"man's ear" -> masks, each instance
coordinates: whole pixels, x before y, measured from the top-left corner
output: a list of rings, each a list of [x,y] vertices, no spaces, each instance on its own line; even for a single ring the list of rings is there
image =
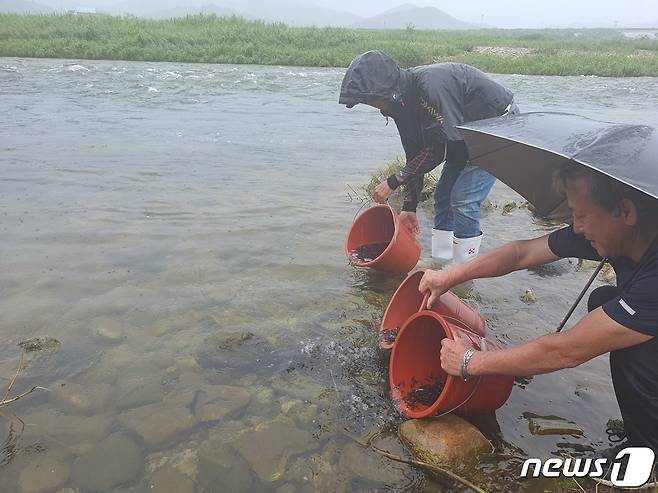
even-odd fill
[[[622,199],[619,203],[617,207],[613,211],[613,215],[622,219],[627,226],[633,226],[637,225],[638,221],[638,213],[637,208],[634,202],[628,199]]]

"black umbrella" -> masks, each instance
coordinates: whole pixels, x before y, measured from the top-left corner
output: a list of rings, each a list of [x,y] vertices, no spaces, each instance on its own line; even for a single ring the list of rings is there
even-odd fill
[[[555,219],[566,219],[569,215],[564,195],[558,193],[552,185],[555,173],[564,162],[571,161],[603,173],[658,200],[658,131],[650,126],[621,124],[597,121],[573,114],[545,112],[535,112],[488,119],[458,126],[468,148],[470,161],[488,171],[529,201],[539,215]],[[560,331],[602,267],[604,259],[557,330]]]
[[[550,218],[563,218],[568,217],[564,196],[555,191],[551,185],[555,171],[566,161],[572,161],[596,170],[658,199],[658,131],[650,126],[620,124],[593,120],[577,115],[562,113],[536,112],[489,119],[457,126],[467,145],[471,162],[485,169],[527,199],[535,207],[537,214]]]

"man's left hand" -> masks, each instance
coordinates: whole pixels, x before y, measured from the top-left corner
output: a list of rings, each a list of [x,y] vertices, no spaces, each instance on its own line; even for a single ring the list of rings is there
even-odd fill
[[[381,204],[386,203],[393,191],[389,186],[387,182],[384,181],[377,185],[373,193],[373,198],[376,202]]]
[[[456,340],[446,338],[441,341],[442,345],[440,356],[441,358],[441,367],[449,374],[455,376],[461,376],[461,368],[463,361],[464,353],[473,346],[469,343],[460,339]]]

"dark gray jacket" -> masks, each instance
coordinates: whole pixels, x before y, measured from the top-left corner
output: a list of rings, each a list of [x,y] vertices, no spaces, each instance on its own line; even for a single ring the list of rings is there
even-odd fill
[[[502,115],[512,105],[513,93],[481,71],[468,65],[456,63],[444,63],[401,69],[393,59],[381,51],[370,51],[356,57],[349,66],[342,82],[339,103],[350,108],[359,103],[366,104],[375,101],[388,101],[392,109],[384,115],[393,118],[398,129],[407,160],[405,167],[387,180],[392,189],[402,184],[407,184],[404,209],[415,211],[422,186],[422,175],[439,165],[445,158],[452,162],[466,162],[468,158],[465,145],[455,126],[464,123]]]

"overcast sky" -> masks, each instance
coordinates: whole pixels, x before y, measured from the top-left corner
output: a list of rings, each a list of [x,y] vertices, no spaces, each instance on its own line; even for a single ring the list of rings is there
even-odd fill
[[[418,6],[433,6],[463,21],[488,24],[498,27],[527,27],[531,28],[554,27],[614,27],[617,23],[619,27],[648,26],[658,27],[658,0],[456,0],[452,1],[440,0],[288,0],[300,3],[312,3],[329,9],[346,11],[365,17],[371,17],[391,8],[407,3],[411,3]],[[121,4],[128,10],[147,4],[151,7],[163,10],[179,5],[203,5],[214,4],[220,6],[262,1],[266,1],[272,7],[282,0],[35,0],[57,8],[68,8],[90,4],[96,6],[113,6]]]
[[[645,24],[651,21],[658,21],[658,0],[458,0],[454,1],[410,0],[410,3],[420,6],[432,6],[440,9],[453,16],[465,21],[486,23],[501,27],[537,27],[561,25],[613,25],[616,21],[621,26],[637,23]],[[328,8],[350,11],[359,15],[368,16],[407,2],[409,0],[311,0],[316,4]]]

